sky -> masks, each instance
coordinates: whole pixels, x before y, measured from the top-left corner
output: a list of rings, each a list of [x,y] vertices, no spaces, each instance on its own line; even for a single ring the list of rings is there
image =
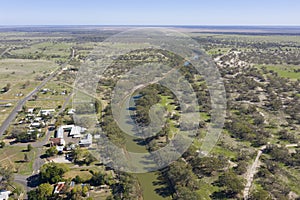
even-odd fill
[[[300,25],[300,0],[201,0],[8,0],[0,0],[0,25]]]

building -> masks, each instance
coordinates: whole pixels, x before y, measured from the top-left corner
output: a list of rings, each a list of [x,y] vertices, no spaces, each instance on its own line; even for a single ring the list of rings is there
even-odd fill
[[[87,130],[85,128],[77,126],[74,126],[71,130],[69,136],[73,137],[74,138],[80,138],[82,133],[83,133]]]
[[[88,147],[92,144],[92,140],[93,138],[91,134],[87,134],[85,138],[81,140],[80,139],[79,145],[82,147]]]
[[[49,109],[47,110],[40,110],[40,115],[43,116],[48,116],[55,112],[55,109]]]
[[[37,128],[39,128],[43,125],[39,122],[35,122],[31,124],[30,127]]]
[[[59,194],[64,187],[65,186],[65,182],[58,182],[55,188],[53,193],[55,194]]]
[[[67,125],[63,126],[60,126],[57,130],[56,134],[56,138],[64,138],[64,131],[71,131],[73,129],[74,125]]]
[[[82,133],[83,133],[87,130],[84,128],[79,126],[71,125],[66,125],[59,127],[57,131],[56,136],[58,138],[63,138],[63,135],[65,131],[69,131],[68,137],[69,136],[70,136],[74,138],[80,138]]]
[[[76,110],[75,109],[71,109],[68,111],[68,115],[72,115],[75,114]]]
[[[63,152],[64,148],[64,146],[56,146],[56,150],[59,152]]]
[[[6,191],[4,190],[0,192],[0,200],[8,200],[9,198],[10,193],[11,195],[11,191]]]
[[[35,108],[31,108],[27,110],[27,113],[33,114],[35,110]]]

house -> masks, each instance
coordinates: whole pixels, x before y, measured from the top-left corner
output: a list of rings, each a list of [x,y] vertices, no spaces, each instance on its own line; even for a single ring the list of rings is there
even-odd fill
[[[0,200],[8,200],[9,199],[9,195],[13,192],[9,191],[6,191],[4,190],[0,192]]]
[[[70,136],[74,138],[80,138],[81,137],[81,133],[85,132],[87,130],[85,128],[78,126],[74,126],[71,130],[71,131],[69,135]]]
[[[55,109],[49,109],[47,110],[40,110],[40,115],[43,116],[48,116],[55,112]]]
[[[73,181],[70,182],[70,187],[73,188],[74,188],[75,184],[75,182]]]
[[[43,125],[39,122],[35,122],[31,124],[30,127],[39,128]]]
[[[68,111],[68,115],[72,115],[75,114],[76,110],[75,109],[71,109]]]
[[[27,113],[33,114],[35,109],[36,108],[31,108],[27,110]]]
[[[67,145],[66,150],[69,151],[76,149],[76,145],[74,144],[69,144],[71,145]]]
[[[58,183],[55,188],[54,190],[54,194],[59,194],[64,187],[65,186],[65,182],[58,182]]]
[[[0,105],[0,107],[12,107],[12,104],[10,103],[6,104],[4,104]]]
[[[101,137],[101,135],[99,134],[95,135],[94,136],[95,139],[100,139]]]
[[[38,122],[42,121],[43,118],[41,117],[36,117],[35,119],[34,117],[34,122]]]
[[[41,92],[42,94],[46,94],[47,92],[52,91],[50,89],[46,88],[42,89]]]
[[[73,137],[74,138],[80,138],[82,133],[83,133],[87,130],[84,128],[79,126],[71,125],[66,125],[59,127],[59,129],[57,131],[57,135],[60,135],[56,137],[63,136],[64,131],[69,131],[69,136]]]
[[[36,130],[33,129],[29,129],[27,132],[27,134],[32,135],[30,134],[36,133]]]
[[[57,130],[56,134],[56,138],[63,138],[64,136],[64,132],[67,131],[71,131],[74,126],[75,125],[63,125],[65,126],[60,126]]]
[[[63,152],[64,148],[64,146],[56,146],[56,150],[59,152]]]
[[[91,134],[87,134],[85,138],[81,140],[80,139],[79,145],[82,147],[88,147],[92,144],[92,140],[93,138]]]
[[[67,93],[66,89],[65,91],[64,89],[61,93],[61,95],[66,95]]]
[[[73,138],[77,138],[81,137],[81,133],[82,133],[87,129],[78,126],[72,125],[66,125],[59,127],[57,131],[57,136],[55,137],[59,138],[63,138],[63,135],[64,131],[69,131],[69,136],[72,136]]]

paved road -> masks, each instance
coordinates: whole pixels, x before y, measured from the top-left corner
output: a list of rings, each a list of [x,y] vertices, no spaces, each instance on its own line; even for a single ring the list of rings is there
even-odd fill
[[[26,96],[22,99],[19,101],[10,114],[2,124],[0,128],[0,136],[2,136],[9,126],[11,122],[15,119],[17,115],[19,110],[21,110],[23,106],[26,102],[27,101],[43,87],[48,82],[61,70],[61,67],[60,67],[57,69],[49,75],[46,79],[42,81],[42,83],[38,86]]]

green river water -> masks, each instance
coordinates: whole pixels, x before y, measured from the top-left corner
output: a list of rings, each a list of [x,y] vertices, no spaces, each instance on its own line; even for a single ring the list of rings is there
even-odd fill
[[[121,126],[125,129],[127,134],[125,134],[126,140],[126,147],[127,151],[132,152],[144,153],[148,152],[145,146],[139,144],[135,141],[136,137],[132,136],[134,133],[133,129],[135,125],[128,123],[128,118],[130,118],[130,112],[128,111],[129,107],[133,107],[134,106],[134,102],[133,98],[127,98],[129,99],[125,100],[122,106],[121,113],[121,120],[119,121]],[[158,173],[156,172],[150,172],[146,173],[141,173],[135,174],[139,181],[143,191],[143,196],[144,200],[168,200],[172,198],[160,196],[156,191],[158,188],[165,187],[165,185],[154,184],[159,181],[158,178]]]

